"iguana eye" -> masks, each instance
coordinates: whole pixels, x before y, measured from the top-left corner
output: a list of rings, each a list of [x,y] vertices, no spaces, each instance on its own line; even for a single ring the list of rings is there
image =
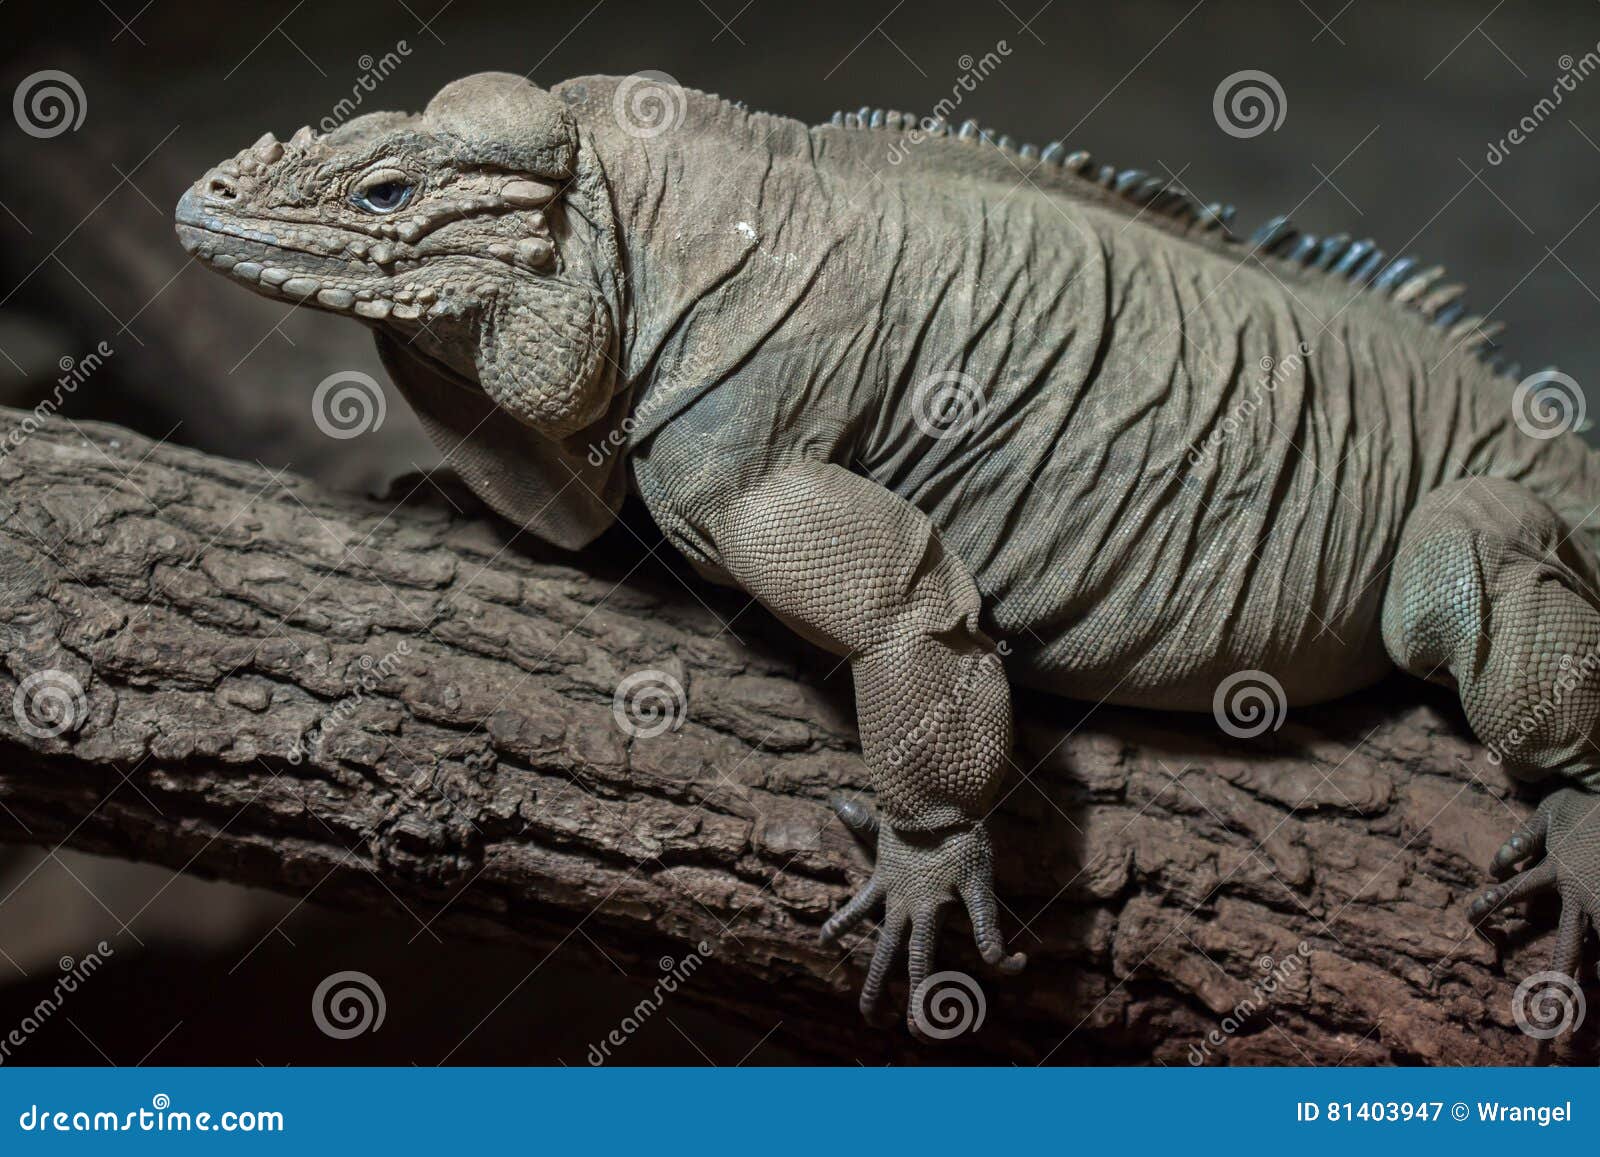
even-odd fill
[[[373,213],[392,213],[407,204],[415,192],[415,186],[407,175],[395,170],[381,170],[368,175],[358,182],[351,193],[351,201],[359,207]]]

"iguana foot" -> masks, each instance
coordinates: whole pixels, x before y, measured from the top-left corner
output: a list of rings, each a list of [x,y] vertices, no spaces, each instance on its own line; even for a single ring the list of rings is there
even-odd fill
[[[1027,961],[1024,953],[1007,954],[998,923],[998,909],[993,889],[993,850],[982,821],[934,832],[902,831],[878,822],[870,810],[856,801],[837,801],[835,807],[842,820],[856,832],[878,835],[877,864],[867,884],[823,926],[820,939],[830,945],[863,920],[881,900],[886,911],[859,1000],[862,1012],[869,1020],[875,1017],[887,977],[902,949],[909,945],[909,976],[911,991],[906,1020],[913,1035],[923,1040],[953,1035],[929,1020],[928,994],[923,985],[932,972],[937,940],[949,905],[961,900],[969,913],[977,946],[985,962],[1006,974],[1019,972]]]
[[[1502,881],[1475,897],[1468,910],[1473,922],[1479,923],[1508,904],[1554,888],[1561,898],[1561,913],[1551,970],[1569,977],[1576,976],[1587,924],[1600,928],[1600,795],[1569,788],[1556,791],[1542,801],[1535,815],[1498,850],[1491,865],[1491,874]],[[1531,867],[1515,873],[1517,865],[1541,856]]]

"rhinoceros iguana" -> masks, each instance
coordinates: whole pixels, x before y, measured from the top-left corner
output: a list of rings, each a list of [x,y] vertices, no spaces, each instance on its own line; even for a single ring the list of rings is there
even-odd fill
[[[1296,705],[1340,696],[1399,668],[1457,689],[1472,729],[1511,773],[1559,785],[1494,859],[1496,876],[1538,862],[1473,900],[1474,918],[1549,886],[1563,896],[1556,968],[1574,972],[1586,923],[1600,915],[1600,821],[1591,819],[1600,753],[1600,616],[1596,557],[1597,455],[1552,418],[1551,373],[1524,381],[1483,358],[1493,333],[1432,270],[1344,236],[1318,239],[1276,219],[1247,242],[1228,231],[1231,210],[1054,145],[1017,147],[978,128],[865,109],[815,127],[642,77],[576,79],[546,91],[513,74],[480,74],[446,85],[419,115],[377,113],[281,143],[269,135],[202,177],[177,206],[178,235],[193,256],[261,294],[352,316],[373,328],[386,367],[460,476],[499,513],[560,546],[579,549],[607,527],[630,487],[699,572],[747,591],[802,635],[849,659],[879,815],[848,801],[840,816],[878,838],[877,870],[821,933],[829,941],[886,905],[860,1002],[870,1013],[903,947],[915,995],[930,972],[943,913],[963,901],[984,960],[1014,972],[999,926],[985,818],[996,802],[1012,744],[1008,680],[1087,700],[1208,711],[1245,675]]]

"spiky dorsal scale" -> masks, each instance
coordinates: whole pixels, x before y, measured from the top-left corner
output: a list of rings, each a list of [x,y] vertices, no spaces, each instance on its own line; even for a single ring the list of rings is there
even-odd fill
[[[1497,348],[1495,340],[1505,326],[1481,317],[1468,317],[1459,284],[1428,292],[1445,271],[1440,266],[1413,276],[1418,260],[1408,256],[1393,259],[1371,239],[1354,240],[1346,233],[1323,238],[1301,231],[1286,217],[1272,218],[1242,246],[1256,255],[1319,271],[1356,287],[1383,294],[1398,304],[1410,307],[1447,332],[1450,342],[1487,355]],[[1197,233],[1211,234],[1217,243],[1237,250],[1242,245],[1231,233],[1232,205],[1203,204],[1186,191],[1138,169],[1118,170],[1113,166],[1099,165],[1088,151],[1067,152],[1062,142],[1052,141],[1041,149],[983,129],[976,120],[968,120],[953,134],[943,121],[919,124],[907,114],[888,114],[864,108],[852,121],[848,114],[835,114],[833,126],[879,128],[937,136],[952,135],[958,143],[996,148],[1018,172],[1033,180],[1041,173],[1081,178],[1084,184],[1107,192],[1130,211]]]
[[[1311,269],[1414,310],[1445,331],[1450,343],[1478,351],[1500,373],[1514,377],[1517,369],[1489,360],[1504,324],[1468,315],[1457,284],[1429,291],[1444,274],[1443,266],[1416,273],[1420,263],[1413,255],[1392,259],[1370,239],[1352,240],[1347,234],[1322,239],[1298,229],[1287,217],[1273,218],[1246,241],[1231,233],[1234,206],[1215,202],[1205,205],[1175,183],[1138,171],[1100,164],[1088,151],[1068,152],[1059,140],[1040,148],[1018,145],[969,119],[957,127],[942,118],[917,118],[912,114],[866,106],[854,112],[836,112],[829,123],[811,130],[794,119],[749,110],[741,103],[685,88],[686,118],[698,130],[724,132],[734,139],[779,152],[810,153],[817,133],[915,134],[930,148],[909,150],[912,155],[951,149],[968,155],[968,165],[982,165],[980,158],[993,157],[992,170],[996,178],[1024,178],[1037,185],[1117,207],[1152,227],[1173,231],[1241,259],[1276,260]]]
[[[880,130],[929,137],[949,137],[955,141],[991,147],[1007,158],[1015,171],[1031,179],[1054,183],[1057,177],[1079,177],[1113,190],[1124,201],[1142,210],[1144,214],[1179,228],[1227,235],[1234,207],[1218,204],[1206,205],[1175,184],[1139,170],[1118,171],[1108,166],[1097,171],[1093,155],[1083,151],[1069,153],[1059,140],[1042,147],[1016,141],[969,118],[956,127],[939,117],[924,118],[865,106],[854,112],[837,111],[825,127],[853,130]]]
[[[1446,272],[1441,265],[1417,272],[1419,261],[1409,256],[1392,260],[1373,240],[1353,240],[1345,233],[1325,238],[1299,231],[1287,218],[1272,218],[1249,241],[1255,252],[1300,268],[1318,271],[1358,288],[1386,296],[1398,305],[1413,310],[1446,332],[1450,343],[1485,355],[1496,348],[1495,339],[1505,327],[1481,317],[1470,317],[1462,298],[1466,288],[1462,284],[1437,285]]]

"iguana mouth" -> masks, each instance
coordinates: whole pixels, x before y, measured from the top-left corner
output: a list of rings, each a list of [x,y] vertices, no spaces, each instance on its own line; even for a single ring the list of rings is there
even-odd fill
[[[428,263],[427,284],[414,276],[421,271],[422,262],[397,260],[390,269],[352,257],[334,257],[283,244],[273,233],[220,220],[197,206],[181,204],[175,229],[182,245],[192,257],[248,286],[257,293],[374,321],[416,321],[450,312],[452,299],[463,296],[468,285],[475,285],[482,278],[446,277],[446,284],[435,284],[437,260]]]
[[[405,304],[412,320],[422,316],[415,297],[420,291],[429,294],[419,301],[425,309],[438,295],[379,272],[366,273],[354,265],[264,243],[235,233],[181,223],[177,228],[179,239],[191,256],[247,285],[257,293],[382,321]],[[284,268],[283,257],[293,253],[295,269]]]
[[[204,197],[191,188],[179,201],[175,215],[175,226],[181,242],[191,254],[204,257],[210,253],[227,253],[219,245],[242,249],[252,244],[270,252],[295,254],[295,264],[299,265],[308,260],[326,263],[330,267],[362,256],[349,242],[339,245],[336,251],[296,243],[296,230],[304,232],[305,226],[296,222],[243,218],[235,214],[217,214]]]
[[[280,266],[292,263],[297,271],[308,271],[310,275],[333,277],[347,276],[361,267],[348,259],[333,258],[304,249],[285,245],[272,235],[253,230],[223,228],[210,224],[203,226],[179,221],[175,229],[181,244],[190,255],[224,271],[244,262],[269,263]],[[373,276],[383,276],[383,272],[374,265]]]

